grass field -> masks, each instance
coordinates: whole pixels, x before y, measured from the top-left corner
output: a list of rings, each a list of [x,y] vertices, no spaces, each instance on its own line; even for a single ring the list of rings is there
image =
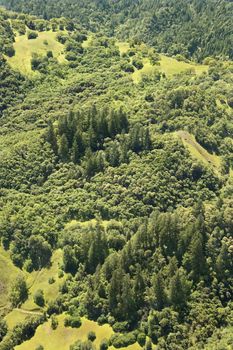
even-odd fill
[[[144,65],[142,69],[141,70],[135,69],[134,73],[132,73],[132,78],[134,82],[134,83],[138,84],[141,80],[143,74],[149,75],[152,74],[155,70],[157,71],[159,70],[159,66],[154,66],[148,61],[150,60],[146,58],[142,60]]]
[[[93,331],[95,332],[97,337],[94,343],[98,349],[99,344],[104,338],[109,339],[113,333],[112,328],[108,325],[99,326],[96,322],[88,320],[83,318],[81,327],[77,329],[76,328],[64,327],[64,322],[65,316],[64,314],[57,317],[59,324],[57,330],[52,330],[50,321],[38,327],[34,336],[34,337],[20,345],[15,347],[15,350],[28,350],[30,349],[34,350],[39,345],[43,345],[45,350],[69,350],[70,345],[79,340],[86,340],[88,332]]]
[[[2,307],[6,305],[8,301],[8,294],[10,290],[10,287],[13,282],[18,275],[22,273],[21,270],[14,266],[10,258],[9,252],[6,252],[0,245],[0,272],[1,270],[0,279],[0,307]]]
[[[124,52],[125,54],[130,48],[130,47],[129,43],[125,42],[116,42],[116,45],[119,49],[121,56]]]
[[[204,65],[193,64],[180,61],[178,61],[175,59],[164,55],[160,55],[160,66],[159,68],[161,72],[167,74],[165,75],[169,76],[190,70],[190,69],[194,70],[197,75],[201,74],[206,71],[208,70],[208,66]]]
[[[20,312],[20,310],[14,310],[10,312],[5,318],[6,321],[9,329],[12,330],[14,327],[15,326],[20,323],[24,323],[22,322],[27,318],[31,316],[26,314],[27,313]]]
[[[22,305],[22,309],[27,310],[37,310],[38,306],[33,302],[33,296],[38,289],[43,289],[44,295],[46,302],[53,300],[57,297],[59,291],[59,287],[65,277],[59,279],[58,275],[59,267],[62,263],[62,250],[58,250],[54,252],[51,262],[52,263],[50,268],[44,268],[40,271],[34,271],[28,276],[27,280],[27,284],[29,288],[29,297],[27,301]],[[51,284],[50,285],[48,281],[50,277],[55,279],[55,283]]]
[[[215,171],[217,174],[220,170],[221,163],[221,159],[218,155],[211,154],[206,150],[196,141],[194,136],[185,131],[179,131],[175,134],[182,139],[183,143],[193,157],[197,159],[206,165],[208,165],[212,167]]]
[[[82,43],[82,47],[84,48],[88,48],[91,44],[92,43],[93,35],[89,35],[87,39],[88,40],[86,40]]]
[[[47,51],[52,51],[55,58],[57,58],[60,63],[64,62],[65,58],[63,52],[64,46],[56,40],[57,33],[50,31],[46,31],[44,32],[38,32],[38,37],[35,39],[28,40],[27,35],[16,36],[16,40],[14,44],[15,52],[15,56],[8,58],[7,59],[12,68],[18,70],[25,75],[29,75],[36,74],[31,69],[31,62],[32,54],[35,53],[45,56]],[[47,41],[47,44],[44,42]]]

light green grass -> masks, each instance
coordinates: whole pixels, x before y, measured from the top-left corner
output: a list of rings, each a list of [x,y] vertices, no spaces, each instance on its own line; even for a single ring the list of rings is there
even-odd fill
[[[90,219],[92,220],[81,222],[83,221],[72,220],[65,225],[65,229],[72,229],[70,230],[80,227],[85,227],[83,228],[90,226],[96,226],[97,222],[97,220],[95,219]],[[116,222],[115,220],[108,220],[110,221],[105,220],[101,220],[100,224],[106,229],[110,224]]]
[[[25,350],[34,349],[41,344],[45,350],[69,350],[70,345],[74,343],[75,341],[79,340],[86,341],[88,332],[93,331],[95,332],[97,337],[94,343],[98,349],[101,341],[105,338],[109,339],[114,332],[108,324],[100,326],[95,322],[83,318],[81,327],[77,329],[76,328],[64,327],[64,320],[66,316],[64,314],[57,317],[59,324],[56,330],[51,330],[51,322],[50,320],[44,324],[38,327],[34,336],[34,337],[20,345],[15,347],[15,350]]]
[[[182,139],[183,143],[185,146],[189,151],[192,156],[206,165],[211,166],[214,170],[215,172],[219,173],[221,165],[221,158],[215,154],[211,154],[206,150],[196,141],[194,136],[190,134],[186,131],[179,131],[175,133],[178,136]]]
[[[16,40],[14,44],[15,52],[15,56],[7,59],[12,68],[18,70],[25,75],[29,75],[36,74],[31,69],[31,62],[32,54],[35,53],[45,56],[48,51],[52,51],[54,56],[61,63],[65,61],[64,53],[63,55],[64,46],[56,40],[57,33],[52,31],[46,31],[44,32],[38,32],[38,38],[28,40],[27,35],[16,36]],[[48,45],[44,44],[45,39],[48,43]]]
[[[121,56],[124,52],[125,54],[130,48],[130,47],[129,43],[125,42],[116,42],[116,45],[119,49]]]
[[[30,316],[24,313],[20,312],[20,310],[14,310],[7,314],[7,316],[5,318],[6,321],[9,329],[12,330],[17,324],[22,323],[23,323],[26,318],[30,317]]]
[[[85,49],[89,47],[89,45],[90,47],[93,39],[93,35],[89,35],[87,39],[88,40],[86,40],[82,43],[82,47]]]
[[[11,261],[9,252],[6,252],[0,245],[0,307],[1,307],[5,306],[8,302],[8,297],[11,285],[18,275],[22,274],[21,270],[13,265],[12,261]]]
[[[201,65],[188,63],[176,60],[175,58],[168,57],[164,55],[160,55],[160,67],[159,69],[161,72],[166,74],[166,76],[170,76],[184,72],[189,70],[193,70],[197,75],[199,75],[208,70],[208,66],[206,65]]]
[[[150,63],[149,59],[145,58],[144,60],[143,58],[143,68],[139,70],[134,67],[135,69],[134,73],[132,73],[132,78],[134,82],[134,83],[138,84],[141,80],[143,75],[149,75],[153,73],[154,71],[158,71],[159,70],[159,66],[154,66]]]
[[[35,292],[39,289],[43,290],[46,303],[47,302],[53,300],[58,296],[59,291],[59,287],[63,282],[65,277],[61,278],[58,277],[59,267],[62,263],[62,250],[60,249],[53,253],[51,261],[51,267],[47,268],[44,268],[40,271],[34,271],[30,274],[27,279],[27,284],[29,288],[29,297],[27,301],[22,305],[22,309],[29,310],[37,310],[38,306],[34,303],[33,298]],[[48,280],[53,277],[55,279],[55,283],[49,284]]]

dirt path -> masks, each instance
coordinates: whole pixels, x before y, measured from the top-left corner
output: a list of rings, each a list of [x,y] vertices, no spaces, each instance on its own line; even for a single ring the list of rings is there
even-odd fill
[[[13,311],[17,311],[22,313],[24,314],[35,315],[40,316],[44,314],[41,312],[30,311],[18,308],[14,308]]]

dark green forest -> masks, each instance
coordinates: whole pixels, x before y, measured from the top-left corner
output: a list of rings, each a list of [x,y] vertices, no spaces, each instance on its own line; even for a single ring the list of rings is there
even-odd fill
[[[67,346],[67,350],[84,350],[125,348],[134,344],[145,350],[185,350],[208,349],[227,350],[233,347],[233,96],[232,30],[233,1],[197,0],[187,1],[137,0],[103,1],[47,0],[0,0],[6,8],[0,8],[0,238],[1,242],[0,265],[3,274],[4,268],[1,264],[1,255],[8,254],[16,270],[22,272],[10,287],[0,278],[0,350],[18,350],[25,341],[32,339],[40,325],[50,322],[54,331],[58,326],[57,318],[64,314],[67,329],[80,327],[84,317],[101,325],[109,324],[115,333],[97,345],[95,332],[89,332],[87,341],[78,340]],[[38,314],[10,328],[6,317],[17,308],[23,310],[31,294],[30,277],[53,266],[53,256],[57,250],[62,250],[62,262],[59,266],[60,289],[53,299],[46,300],[44,287],[40,287],[33,296]],[[30,55],[28,74],[16,67],[25,62],[28,48],[19,52],[22,38],[29,45],[38,45],[38,50]],[[163,59],[171,56],[178,70],[174,75],[163,69]],[[45,55],[40,52],[40,36],[46,34],[47,39],[42,42]],[[55,47],[62,47],[62,62],[55,54]],[[41,345],[32,350],[52,350]],[[145,73],[148,65],[153,68],[153,73]],[[127,49],[121,52],[122,41]],[[135,73],[141,78],[135,81]],[[51,278],[47,284],[56,282]],[[6,302],[1,301],[7,295]]]

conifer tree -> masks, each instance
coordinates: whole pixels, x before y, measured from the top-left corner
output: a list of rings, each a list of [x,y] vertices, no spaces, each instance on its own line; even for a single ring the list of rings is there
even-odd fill
[[[161,310],[166,306],[167,301],[167,297],[165,289],[165,285],[163,276],[161,272],[158,272],[155,276],[153,280],[153,290],[155,298],[156,309]]]
[[[65,162],[66,160],[67,162],[68,158],[69,151],[67,138],[65,134],[63,134],[60,139],[59,144],[58,153],[61,160]]]
[[[48,129],[46,137],[47,143],[48,141],[55,155],[59,154],[58,153],[58,149],[57,140],[54,129],[53,123],[50,120],[48,124]]]

